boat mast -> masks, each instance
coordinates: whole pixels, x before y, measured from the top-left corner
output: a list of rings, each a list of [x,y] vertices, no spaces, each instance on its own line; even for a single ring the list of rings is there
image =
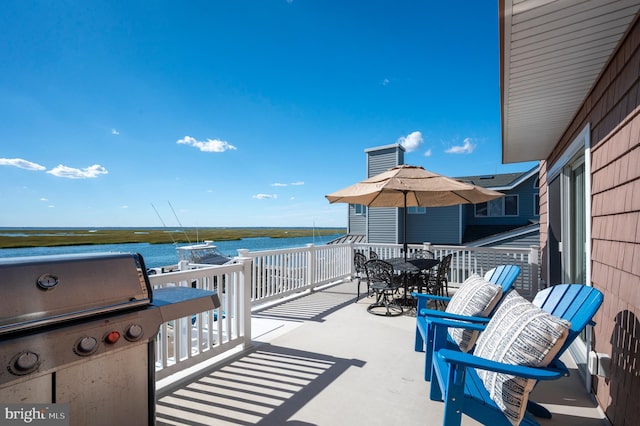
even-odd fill
[[[155,207],[153,203],[151,203],[152,207],[162,224],[165,230],[165,232],[167,231],[167,227],[165,223],[159,213]],[[173,244],[175,245],[177,243],[171,234],[172,233],[167,232],[171,239]]]
[[[190,238],[189,238],[174,209],[169,200],[168,203],[174,215],[186,238],[189,244],[191,244]]]

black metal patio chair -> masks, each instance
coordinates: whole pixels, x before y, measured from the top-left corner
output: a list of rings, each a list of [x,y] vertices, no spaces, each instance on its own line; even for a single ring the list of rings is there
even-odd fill
[[[442,257],[438,264],[436,273],[431,275],[430,275],[427,287],[427,292],[433,295],[444,296],[449,296],[448,283],[448,273],[452,257],[452,253]],[[436,300],[436,308],[439,303],[444,305],[444,302]]]
[[[403,307],[394,298],[394,296],[403,284],[401,277],[395,274],[393,266],[389,263],[379,259],[371,259],[365,263],[365,269],[370,288],[375,293],[376,301],[367,307],[367,311],[375,315],[393,316],[402,315],[403,311]]]
[[[362,280],[365,280],[367,284],[367,295],[371,294],[370,293],[370,285],[365,269],[365,263],[368,261],[365,255],[359,252],[354,252],[354,262],[355,274],[354,278],[356,278],[358,283],[357,286],[357,296],[355,302],[359,301],[360,295],[360,285]]]

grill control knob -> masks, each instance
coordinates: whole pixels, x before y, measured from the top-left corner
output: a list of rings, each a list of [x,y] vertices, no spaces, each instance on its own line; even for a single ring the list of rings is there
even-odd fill
[[[96,351],[98,345],[98,341],[94,337],[88,336],[83,338],[78,341],[75,347],[75,351],[78,355],[85,356],[89,355]]]
[[[133,324],[128,327],[128,328],[125,333],[125,338],[130,341],[136,341],[140,339],[143,335],[143,331],[142,327],[138,324]]]
[[[117,331],[111,331],[105,336],[104,341],[109,344],[115,344],[120,338],[121,337],[119,332]]]
[[[9,366],[9,370],[12,374],[17,375],[25,375],[30,373],[34,371],[38,368],[39,364],[39,358],[38,354],[29,351],[25,351],[20,353],[13,357],[11,361]]]

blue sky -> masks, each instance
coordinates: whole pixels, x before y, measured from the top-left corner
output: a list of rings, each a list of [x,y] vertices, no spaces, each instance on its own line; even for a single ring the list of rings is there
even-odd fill
[[[451,177],[528,170],[532,163],[501,165],[497,1],[458,3],[427,1],[232,0],[222,1],[43,1],[7,0],[0,15],[0,188],[0,226],[162,226],[153,206],[168,226],[237,226],[346,226],[346,204],[329,205],[323,196],[365,178],[365,149],[402,142],[407,147],[405,161]]]

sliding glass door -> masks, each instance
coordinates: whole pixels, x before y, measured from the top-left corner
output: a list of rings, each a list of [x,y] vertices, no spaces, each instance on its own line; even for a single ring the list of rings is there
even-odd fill
[[[590,188],[589,128],[588,125],[557,162],[548,171],[548,186],[547,190],[548,200],[547,278],[547,285],[563,283],[578,283],[590,285]],[[589,332],[583,333],[573,346],[571,352],[588,384],[590,377],[586,369],[586,364],[589,347]]]
[[[548,284],[553,285],[560,283],[586,283],[586,268],[587,258],[586,247],[587,243],[586,239],[587,231],[586,227],[585,192],[585,174],[584,157],[574,159],[574,162],[564,167],[560,174],[554,177],[549,186],[549,223],[548,260],[549,269],[548,274]]]

